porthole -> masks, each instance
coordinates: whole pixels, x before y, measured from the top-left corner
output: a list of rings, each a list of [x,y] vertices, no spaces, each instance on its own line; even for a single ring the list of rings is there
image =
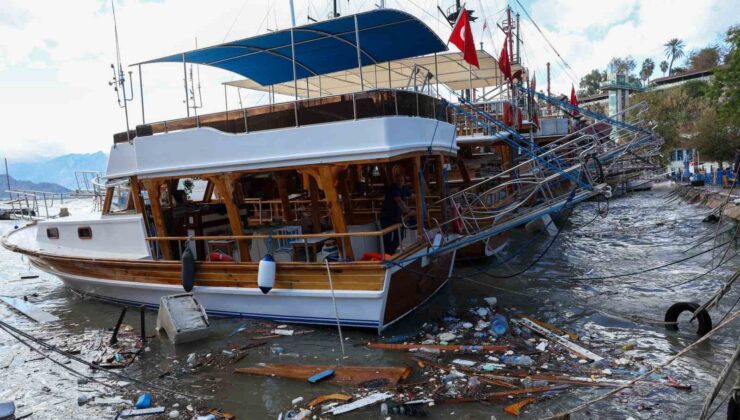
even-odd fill
[[[46,229],[47,237],[50,239],[59,239],[59,232],[58,228],[54,227],[50,228],[48,228]]]
[[[92,231],[91,227],[78,227],[78,237],[81,239],[92,239]]]

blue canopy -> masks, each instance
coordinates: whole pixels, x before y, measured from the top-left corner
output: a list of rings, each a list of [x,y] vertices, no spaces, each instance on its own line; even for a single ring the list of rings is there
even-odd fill
[[[358,55],[356,42],[355,17],[359,36],[361,66],[420,56],[448,50],[445,43],[424,23],[408,13],[390,9],[381,9],[306,25],[182,53],[148,61],[140,64],[163,62],[183,62],[207,65],[231,71],[265,86],[291,81],[294,77],[292,60],[291,31],[293,32],[297,79],[331,73],[358,67]]]

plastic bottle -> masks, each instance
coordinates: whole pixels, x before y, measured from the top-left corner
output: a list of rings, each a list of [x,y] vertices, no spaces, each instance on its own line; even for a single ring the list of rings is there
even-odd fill
[[[505,356],[501,356],[500,361],[508,365],[530,366],[534,363],[532,359],[528,356],[524,355],[515,355],[509,356],[503,355]]]
[[[491,321],[491,325],[490,329],[492,334],[496,336],[502,336],[507,332],[508,328],[508,322],[505,316],[497,314],[492,317]]]
[[[382,403],[380,408],[380,412],[382,416],[387,416],[389,412],[389,408],[387,404],[386,402]]]

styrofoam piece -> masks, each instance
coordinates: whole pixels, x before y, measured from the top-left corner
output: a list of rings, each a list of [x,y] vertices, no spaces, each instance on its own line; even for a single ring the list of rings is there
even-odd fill
[[[161,299],[156,328],[159,330],[164,329],[172,344],[177,344],[199,340],[207,337],[210,324],[204,308],[198,302],[190,292],[186,294],[163,296]]]

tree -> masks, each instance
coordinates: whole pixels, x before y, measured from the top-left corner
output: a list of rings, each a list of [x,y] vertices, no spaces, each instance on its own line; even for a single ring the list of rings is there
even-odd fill
[[[729,51],[725,62],[725,66],[716,69],[714,75],[710,90],[710,96],[717,104],[717,109],[718,123],[725,125],[735,140],[740,136],[740,25],[736,25],[728,29],[725,40],[728,45]]]
[[[578,96],[590,96],[595,94],[600,91],[600,83],[606,80],[606,73],[602,72],[597,69],[593,69],[591,72],[582,77],[579,83],[579,87]]]
[[[683,41],[677,38],[673,38],[664,45],[666,58],[670,58],[670,62],[668,70],[668,75],[672,74],[671,70],[672,70],[675,59],[681,58],[685,55],[683,49],[684,49],[684,45]]]
[[[608,70],[613,73],[617,74],[621,74],[628,75],[632,73],[636,67],[635,59],[631,56],[628,56],[623,58],[617,57],[612,58],[608,65]]]
[[[653,73],[655,66],[655,64],[653,60],[649,58],[648,58],[643,61],[642,68],[640,74],[640,78],[645,82],[649,82],[650,77]]]
[[[664,60],[665,61],[661,61],[660,65],[661,73],[662,71],[664,78],[665,76],[669,66],[667,62]]]
[[[696,124],[696,133],[695,144],[702,157],[711,160],[719,162],[721,167],[723,161],[732,161],[734,156],[736,146],[740,144],[736,136],[734,139],[726,126],[717,123],[718,119],[717,109],[712,108],[707,108],[701,115]]]
[[[693,51],[688,55],[689,69],[692,71],[696,71],[715,68],[719,64],[720,58],[720,54],[719,47],[715,46],[712,46]]]

